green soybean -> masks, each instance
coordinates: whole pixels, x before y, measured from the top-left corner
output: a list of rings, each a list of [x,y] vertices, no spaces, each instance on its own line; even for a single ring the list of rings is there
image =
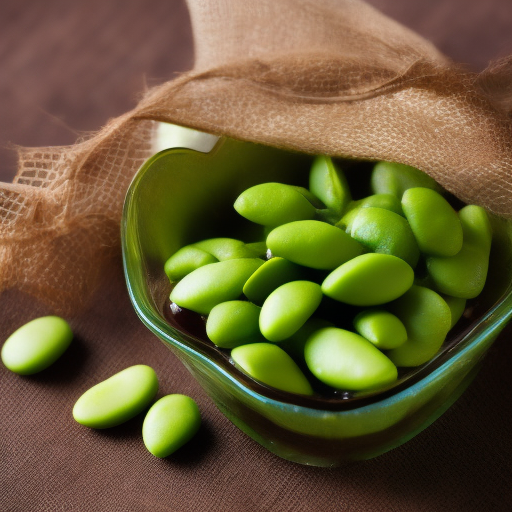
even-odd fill
[[[430,289],[414,285],[409,291],[389,306],[390,311],[394,313],[403,323],[407,331],[408,339],[403,345],[387,352],[388,357],[398,366],[407,367],[412,367],[420,365],[431,359],[438,351],[444,341],[451,326],[451,312],[449,307],[440,295]]]
[[[462,225],[456,212],[446,200],[437,191],[426,188],[417,187],[406,190],[402,198],[402,208],[422,253],[437,256],[453,256],[461,250],[463,241]]]
[[[301,274],[300,269],[297,265],[283,258],[277,257],[273,257],[258,268],[248,279],[243,288],[243,293],[248,299],[256,304],[261,305],[270,294],[278,287],[288,282],[298,280]]]
[[[171,282],[175,282],[180,280],[194,270],[207,264],[213,263],[219,261],[212,254],[193,246],[186,246],[180,249],[165,262],[164,271]]]
[[[308,338],[317,330],[327,327],[333,327],[334,325],[325,319],[312,317],[305,322],[306,323],[287,339],[279,343],[279,346],[289,354],[299,365],[304,364],[304,348]]]
[[[439,184],[432,178],[418,169],[403,164],[388,162],[379,162],[374,167],[371,177],[370,182],[372,190],[375,194],[392,194],[401,199],[403,194],[407,189],[415,187],[422,187],[440,191],[442,190]]]
[[[427,258],[427,265],[429,274],[433,281],[436,289],[442,293],[462,298],[469,299],[478,296],[482,290],[486,279],[488,268],[488,257],[478,248],[467,245],[463,245],[463,247],[457,255],[449,258],[443,258],[435,257]]]
[[[355,317],[353,322],[355,330],[362,336],[378,348],[382,350],[392,349],[402,345],[407,341],[407,333],[404,325],[399,318],[387,311],[376,309],[369,309],[361,312]]]
[[[402,259],[414,268],[418,261],[420,253],[414,234],[405,218],[391,211],[380,208],[370,207],[359,209],[357,214],[351,224],[351,228],[350,235],[356,240],[374,252],[393,255]]]
[[[294,281],[285,284],[273,291],[265,301],[261,310],[259,322],[261,332],[266,339],[274,342],[278,342],[290,337],[298,330],[315,311],[318,307],[322,299],[322,292],[319,284],[308,281]]]
[[[300,193],[317,209],[325,209],[325,206],[321,200],[310,191],[306,188],[299,186],[290,185],[294,188],[294,189]]]
[[[222,261],[241,258],[253,258],[258,257],[261,247],[259,246],[254,247],[244,243],[244,242],[236,239],[226,238],[212,238],[195,243],[191,246],[202,250],[214,256],[217,260]]]
[[[309,178],[309,190],[324,203],[326,207],[334,212],[339,218],[351,199],[350,189],[343,173],[334,163],[330,157],[324,155],[316,157],[312,165]]]
[[[9,336],[2,347],[1,356],[2,361],[9,370],[21,375],[30,375],[45,369],[55,362],[65,351],[72,341],[73,334],[68,323],[60,317],[52,316],[36,318],[22,326]]]
[[[452,297],[447,295],[441,295],[449,307],[451,312],[451,320],[450,329],[454,327],[459,320],[463,315],[465,309],[466,303],[466,299],[456,297]]]
[[[492,227],[487,213],[482,207],[475,205],[469,205],[462,208],[459,212],[459,216],[463,229],[463,235],[464,243],[480,247],[484,253],[489,253],[491,248],[492,238]]]
[[[210,340],[218,346],[222,348],[233,348],[243,344],[263,341],[263,337],[260,332],[259,327],[259,319],[261,308],[247,301],[234,300],[218,304],[211,310],[208,316],[206,326],[206,332]]]
[[[270,343],[258,343],[240,346],[232,350],[231,355],[234,362],[246,373],[255,379],[275,388],[280,390],[298,394],[308,395],[312,395],[313,391],[307,379],[300,369],[289,355],[279,347]]]
[[[83,394],[77,401],[73,409],[73,417],[79,423],[88,427],[99,429],[114,427],[125,422],[140,413],[150,405],[158,390],[158,380],[155,372],[151,367],[144,365],[137,365],[128,368],[95,385]]]
[[[339,301],[356,306],[371,306],[383,304],[401,296],[412,286],[414,278],[414,271],[406,262],[395,256],[384,254],[370,253],[356,257],[337,268],[326,277],[322,285],[322,290],[325,295]]]
[[[298,220],[312,219],[315,215],[316,211],[314,207],[301,193],[296,190],[292,186],[280,183],[264,183],[252,187],[246,190],[239,196],[234,204],[235,210],[244,217],[253,222],[267,226],[276,226]]]
[[[151,406],[145,418],[142,429],[143,442],[150,453],[159,458],[167,457],[192,439],[199,429],[201,424],[201,418],[199,409],[195,401],[190,397],[180,394],[166,395]]]
[[[392,194],[374,194],[355,202],[355,206],[359,208],[375,207],[391,211],[397,214],[402,216],[404,215],[402,209],[400,200],[396,196]]]
[[[335,328],[325,328],[317,331],[310,336],[305,345],[305,360],[310,371],[320,380],[331,387],[356,391],[363,391],[383,387],[392,383],[397,380],[397,368],[388,358],[366,339],[355,333],[346,330]]]
[[[487,276],[492,235],[492,229],[486,213],[481,207],[470,205],[460,210],[459,215],[463,232],[463,243],[462,248],[455,256],[447,257],[430,256],[426,260],[428,272],[437,290],[443,294],[466,299],[474,298],[480,294],[485,284]]]
[[[371,207],[380,208],[391,211],[399,215],[403,216],[401,204],[397,197],[391,194],[374,194],[359,200],[350,202],[345,213],[341,219],[336,225],[350,233],[352,223],[359,212],[359,208],[366,208]]]
[[[265,241],[261,241],[259,242],[255,242],[247,243],[246,246],[254,255],[254,257],[264,258],[266,256],[267,250],[266,243]]]
[[[363,249],[361,245],[342,230],[329,224],[314,220],[303,220],[289,223],[278,227],[271,231],[267,238],[267,245],[274,256],[279,256],[298,264],[317,269],[331,270],[362,253]]]
[[[252,258],[242,258],[240,259],[232,259],[206,265],[195,270],[179,281],[170,294],[170,300],[181,307],[186,308],[201,314],[208,314],[214,306],[223,302],[238,299],[242,293],[243,287],[246,281],[259,266],[263,264],[263,260]]]

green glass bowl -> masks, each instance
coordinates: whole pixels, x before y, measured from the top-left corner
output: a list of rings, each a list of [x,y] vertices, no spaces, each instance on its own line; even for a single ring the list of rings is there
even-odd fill
[[[183,245],[209,237],[224,236],[253,241],[261,239],[261,232],[249,232],[232,207],[234,200],[245,189],[258,183],[272,181],[306,185],[311,156],[221,137],[212,149],[212,135],[205,135],[203,142],[196,132],[192,146],[197,149],[175,148],[161,151],[146,162],[135,177],[127,193],[122,220],[122,241],[125,275],[132,303],[143,323],[175,353],[221,410],[233,423],[270,451],[288,460],[318,466],[336,466],[348,461],[372,458],[404,443],[437,419],[461,394],[475,375],[483,356],[512,315],[512,230],[509,222],[493,218],[495,232],[488,283],[484,291],[473,306],[474,315],[464,320],[458,332],[451,334],[439,354],[430,362],[401,376],[395,385],[376,394],[344,395],[325,397],[308,397],[282,392],[259,383],[238,370],[229,359],[229,354],[202,340],[182,332],[166,321],[163,311],[170,291],[170,285],[163,271],[164,261]]]

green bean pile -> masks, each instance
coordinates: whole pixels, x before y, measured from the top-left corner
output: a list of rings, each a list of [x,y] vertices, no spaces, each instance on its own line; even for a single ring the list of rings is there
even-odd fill
[[[370,182],[372,195],[354,201],[344,173],[329,157],[319,156],[313,162],[309,177],[309,189],[282,183],[263,183],[245,190],[234,202],[235,210],[249,221],[264,226],[266,237],[264,241],[249,243],[229,238],[208,239],[181,248],[166,261],[164,269],[173,286],[170,298],[172,304],[207,317],[206,334],[217,347],[231,350],[231,358],[238,367],[255,379],[281,390],[306,395],[313,394],[312,382],[316,379],[330,388],[355,392],[385,388],[397,380],[399,367],[415,367],[426,363],[439,351],[448,333],[464,313],[467,300],[480,295],[486,281],[492,237],[491,225],[485,209],[474,205],[465,206],[457,212],[446,198],[446,194],[436,182],[416,168],[380,161],[373,169]]]

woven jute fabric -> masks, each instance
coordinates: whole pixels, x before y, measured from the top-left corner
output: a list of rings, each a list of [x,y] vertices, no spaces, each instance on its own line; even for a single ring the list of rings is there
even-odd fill
[[[134,110],[114,120],[94,136],[71,147],[20,149],[19,168],[13,184],[0,186],[0,289],[16,288],[44,300],[60,312],[80,308],[103,277],[106,263],[119,246],[119,224],[124,194],[134,173],[150,154],[155,121],[167,121],[244,140],[310,153],[376,160],[381,159],[413,165],[427,172],[463,201],[479,204],[501,216],[512,218],[512,144],[511,89],[512,60],[503,60],[479,75],[468,72],[450,62],[425,40],[359,0],[260,0],[217,0],[213,1],[189,0],[196,54],[195,69],[170,82],[149,90]]]

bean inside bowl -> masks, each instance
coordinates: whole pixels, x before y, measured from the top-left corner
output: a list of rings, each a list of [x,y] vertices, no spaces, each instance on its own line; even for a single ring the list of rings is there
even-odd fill
[[[133,305],[141,320],[180,358],[223,413],[234,423],[258,442],[280,456],[297,462],[323,466],[338,465],[345,461],[371,458],[402,444],[434,421],[457,399],[476,373],[482,357],[511,316],[512,296],[512,230],[509,222],[492,218],[494,234],[488,278],[483,292],[468,304],[463,318],[449,334],[442,348],[432,360],[416,368],[400,370],[398,381],[377,391],[353,392],[321,390],[311,396],[283,392],[260,383],[241,371],[230,361],[229,352],[218,348],[182,323],[174,321],[168,310],[171,286],[162,268],[167,258],[183,246],[204,239],[221,236],[241,239],[247,242],[257,241],[261,235],[257,227],[251,232],[242,218],[233,210],[233,203],[244,190],[259,183],[278,182],[306,186],[313,157],[222,137],[216,142],[210,135],[193,132],[192,150],[184,147],[163,150],[148,160],[135,176],[126,197],[122,223],[123,257],[128,288]],[[342,164],[354,194],[364,196],[373,162],[346,161]],[[189,145],[183,138],[181,145]]]

